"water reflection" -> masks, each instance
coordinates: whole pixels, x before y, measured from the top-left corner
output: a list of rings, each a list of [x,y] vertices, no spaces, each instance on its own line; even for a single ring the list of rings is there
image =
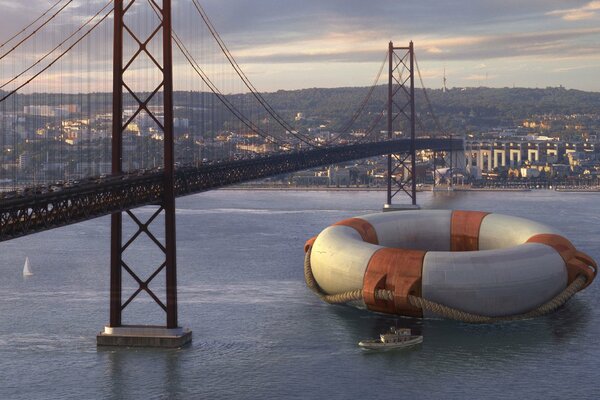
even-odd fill
[[[427,197],[427,201],[424,205],[424,208],[431,209],[458,209],[462,208],[459,206],[462,193],[461,192],[447,191],[438,191],[430,193]]]
[[[174,398],[182,392],[182,363],[180,357],[186,349],[162,349],[140,348],[98,347],[98,357],[102,359],[101,364],[105,365],[105,380],[106,398],[110,399],[139,398]]]
[[[588,327],[592,318],[591,308],[589,303],[575,296],[563,307],[556,312],[549,315],[546,318],[553,337],[557,343],[563,343],[577,336],[579,332],[583,332],[591,328]]]
[[[494,362],[519,361],[519,357],[528,357],[533,351],[547,351],[547,347],[558,346],[563,347],[572,339],[577,337],[578,332],[585,331],[591,317],[588,304],[574,298],[567,306],[547,316],[529,320],[477,325],[439,319],[416,319],[373,313],[342,306],[331,306],[331,312],[344,325],[344,329],[355,342],[365,338],[376,338],[381,333],[388,330],[392,326],[412,329],[414,334],[424,335],[424,339],[421,351],[433,367],[438,363],[445,366],[450,359],[457,369],[482,362]],[[402,357],[405,352],[400,350],[384,357]]]

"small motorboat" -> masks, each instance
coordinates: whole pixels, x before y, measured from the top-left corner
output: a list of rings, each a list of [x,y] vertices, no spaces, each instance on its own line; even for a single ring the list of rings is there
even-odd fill
[[[380,339],[363,340],[358,343],[359,347],[365,350],[389,350],[409,347],[423,342],[423,337],[419,335],[413,335],[411,329],[391,327],[389,332],[380,334]]]

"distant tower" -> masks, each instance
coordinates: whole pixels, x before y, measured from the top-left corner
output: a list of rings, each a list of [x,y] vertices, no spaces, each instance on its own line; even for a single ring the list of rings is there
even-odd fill
[[[443,93],[446,93],[447,91],[447,86],[446,71],[444,66],[443,83]]]

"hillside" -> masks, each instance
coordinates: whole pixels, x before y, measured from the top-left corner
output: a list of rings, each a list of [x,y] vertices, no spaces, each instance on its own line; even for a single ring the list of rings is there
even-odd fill
[[[481,88],[453,88],[445,92],[439,89],[429,89],[428,93],[434,112],[446,130],[455,132],[474,131],[484,131],[491,128],[515,126],[525,119],[543,115],[565,116],[573,114],[588,115],[580,118],[588,130],[600,132],[600,93],[558,88],[533,89],[523,88]],[[323,124],[334,131],[348,121],[369,90],[364,87],[346,87],[329,89],[314,88],[262,94],[286,120],[293,121],[297,113],[303,113],[306,118],[293,124],[299,129],[305,129]],[[176,116],[191,118],[191,126],[205,126],[207,120],[211,120],[210,130],[214,132],[229,125],[233,117],[212,94],[197,92],[180,92],[175,92]],[[19,94],[0,105],[0,112],[22,111],[26,104],[79,104],[83,113],[87,114],[90,106],[94,113],[111,112],[111,95],[106,93],[86,94]],[[356,122],[354,129],[364,129],[370,126],[377,115],[387,107],[387,86],[378,86],[360,118]],[[255,120],[266,117],[264,110],[260,110],[251,94],[227,95],[231,102],[246,110]],[[420,125],[426,130],[436,130],[428,108],[423,91],[416,89],[416,106]],[[159,104],[160,95],[153,100]],[[378,127],[384,128],[383,120]]]
[[[600,93],[558,88],[535,89],[519,88],[452,88],[446,92],[429,89],[427,93],[432,105],[433,110],[442,124],[450,130],[483,130],[500,126],[511,126],[533,116],[540,115],[600,114]],[[289,114],[301,112],[308,116],[318,116],[331,120],[334,126],[340,122],[340,115],[350,116],[354,108],[361,102],[367,92],[367,88],[337,88],[335,89],[308,89],[293,91],[281,91],[266,95],[270,102]],[[416,90],[415,99],[417,112],[426,128],[433,128],[432,118],[428,118],[429,110],[422,90]],[[387,87],[381,85],[375,91],[367,109],[372,112],[379,112],[385,108],[387,96]],[[349,103],[355,106],[349,108]]]

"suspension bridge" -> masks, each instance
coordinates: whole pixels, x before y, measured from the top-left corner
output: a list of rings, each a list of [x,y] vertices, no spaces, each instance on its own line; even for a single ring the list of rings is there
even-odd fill
[[[100,4],[88,1],[84,7],[71,0],[59,0],[0,44],[0,99],[2,162],[0,181],[10,182],[9,189],[0,194],[0,241],[7,240],[111,214],[110,323],[98,337],[98,344],[179,346],[191,340],[191,333],[178,326],[177,309],[175,198],[234,184],[354,160],[386,155],[387,206],[392,206],[395,197],[403,195],[416,206],[416,151],[452,152],[463,149],[463,141],[444,133],[424,90],[424,94],[437,132],[425,129],[415,107],[415,69],[419,74],[412,42],[403,48],[390,43],[372,86],[365,89],[364,99],[347,112],[347,120],[323,136],[293,125],[272,99],[258,91],[233,55],[198,0],[178,1],[179,12],[169,0],[115,0]],[[123,253],[142,234],[148,235],[165,256],[158,268],[147,278],[140,277],[123,259]],[[130,326],[123,323],[122,312],[144,290],[166,313],[165,327]],[[139,287],[128,299],[122,298],[123,271],[133,277]],[[379,103],[375,97],[385,65],[388,69],[387,98]],[[157,207],[148,221],[141,221],[132,210],[149,204]],[[166,292],[162,299],[148,285],[158,276],[165,276]],[[164,219],[165,239],[161,243],[149,227],[159,217]],[[137,226],[137,231],[130,239],[123,236],[124,215]],[[181,15],[193,28],[181,28],[174,16]],[[95,70],[107,60],[111,60],[112,71]],[[100,90],[110,82],[112,90]],[[198,43],[213,49],[198,48]],[[105,49],[95,50],[94,43]],[[257,155],[257,148],[267,149]]]

